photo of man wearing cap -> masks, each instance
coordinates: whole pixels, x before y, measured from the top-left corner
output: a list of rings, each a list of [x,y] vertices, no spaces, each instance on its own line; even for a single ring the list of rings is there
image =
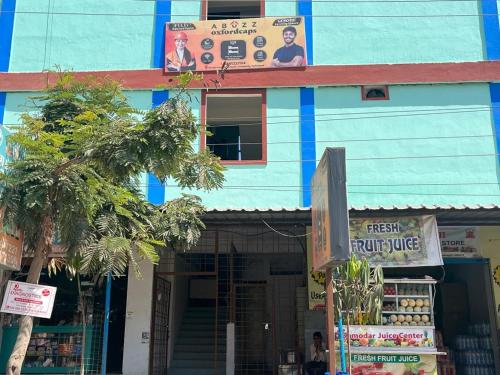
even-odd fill
[[[186,47],[188,40],[186,33],[180,32],[175,35],[174,39],[175,43],[175,49],[171,51],[166,54],[166,64],[168,72],[175,72],[190,71],[196,70],[196,62],[194,54],[189,51]]]

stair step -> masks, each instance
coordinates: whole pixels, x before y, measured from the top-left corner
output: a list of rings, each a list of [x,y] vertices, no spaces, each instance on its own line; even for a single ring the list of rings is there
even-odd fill
[[[184,360],[173,359],[171,363],[171,368],[184,368],[195,369],[193,368],[200,369],[209,369],[214,367],[214,361],[212,360],[189,359]],[[225,362],[219,360],[217,367],[220,368],[225,368]]]
[[[177,336],[177,341],[181,339],[181,338],[190,339],[210,339],[215,340],[215,336],[220,342],[220,340],[224,340],[226,339],[226,335],[225,331],[221,331],[217,332],[217,336],[215,331],[206,332],[193,330],[194,331],[181,331],[178,337]]]
[[[189,351],[183,352],[175,351],[173,357],[174,360],[200,360],[213,361],[214,359],[214,355],[215,355],[214,351],[208,352],[199,352],[195,351],[191,350],[193,351]],[[226,351],[222,352],[219,351],[217,356],[219,361],[225,359],[225,352]]]
[[[202,344],[214,345],[215,343],[215,339],[213,336],[201,337],[185,337],[181,336],[177,338],[176,343],[180,345],[204,345]],[[217,343],[220,344],[224,344],[225,346],[225,338],[218,338]]]
[[[180,368],[169,368],[168,370],[168,374],[171,375],[224,375],[225,373],[225,368],[215,369],[208,369],[190,368],[186,369]]]
[[[215,350],[215,346],[213,345],[192,345],[178,344],[176,343],[174,350],[174,352],[179,353],[209,353],[213,355]],[[217,346],[219,354],[220,353],[225,353],[226,349],[226,345],[219,345]]]
[[[208,332],[213,334],[215,331],[215,326],[214,324],[210,325],[206,324],[182,324],[181,327],[181,333],[186,332],[194,331],[202,333]],[[226,331],[226,326],[220,325],[217,326],[217,331]]]

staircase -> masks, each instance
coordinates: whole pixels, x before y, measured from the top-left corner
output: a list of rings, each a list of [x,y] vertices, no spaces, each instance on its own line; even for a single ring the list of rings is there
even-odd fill
[[[214,369],[215,345],[215,307],[188,307],[184,314],[180,331],[175,342],[173,358],[168,373],[170,375],[225,375],[226,341],[225,336],[226,328],[224,323],[217,326],[217,370]]]

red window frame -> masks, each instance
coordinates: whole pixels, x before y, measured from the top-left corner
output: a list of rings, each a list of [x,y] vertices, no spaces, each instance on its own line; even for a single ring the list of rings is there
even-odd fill
[[[389,87],[386,85],[367,85],[365,86],[361,86],[361,99],[364,101],[370,101],[385,100],[389,100]],[[366,96],[369,90],[374,89],[374,88],[378,88],[382,89],[385,93],[386,96],[382,98],[381,97],[367,98]]]
[[[210,0],[202,0],[201,3],[201,20],[207,20],[208,5],[208,1]],[[260,17],[265,17],[265,0],[260,0]]]
[[[241,90],[219,90],[215,91],[211,90],[207,91],[206,90],[202,91],[201,104],[201,115],[200,150],[204,150],[206,147],[206,122],[207,96],[212,95],[210,94],[219,96],[224,95],[230,96],[235,95],[253,95],[251,96],[260,95],[261,97],[261,124],[262,152],[262,159],[256,160],[221,160],[222,165],[258,165],[267,164],[267,121],[266,123],[267,116],[266,112],[267,106],[266,89],[243,89]]]

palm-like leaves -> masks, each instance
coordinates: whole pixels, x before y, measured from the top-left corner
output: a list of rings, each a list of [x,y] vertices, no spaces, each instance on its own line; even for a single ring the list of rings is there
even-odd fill
[[[59,81],[38,98],[40,115],[22,115],[23,123],[9,141],[23,149],[23,159],[11,162],[0,179],[3,189],[0,201],[6,216],[24,230],[28,248],[33,249],[40,234],[41,217],[49,216],[58,232],[63,248],[67,250],[69,268],[95,275],[102,275],[108,272],[121,275],[129,264],[138,272],[138,260],[144,258],[154,262],[158,261],[156,246],[181,246],[186,248],[194,244],[200,236],[203,224],[198,217],[204,210],[198,197],[186,195],[157,208],[147,203],[135,184],[144,172],[152,172],[161,180],[172,178],[182,187],[210,190],[222,186],[223,169],[218,160],[212,153],[195,151],[192,145],[199,133],[199,127],[186,101],[176,97],[145,113],[136,110],[129,105],[118,84],[108,80],[75,81],[70,74],[61,74]]]
[[[382,268],[378,266],[373,269],[371,269],[366,258],[359,260],[353,255],[348,262],[336,268],[333,274],[334,276],[332,282],[334,296],[334,300],[337,316],[340,316],[341,312],[345,315],[349,315],[349,321],[368,322],[374,324],[379,324],[381,320],[381,316],[383,297],[383,285],[384,281]]]

